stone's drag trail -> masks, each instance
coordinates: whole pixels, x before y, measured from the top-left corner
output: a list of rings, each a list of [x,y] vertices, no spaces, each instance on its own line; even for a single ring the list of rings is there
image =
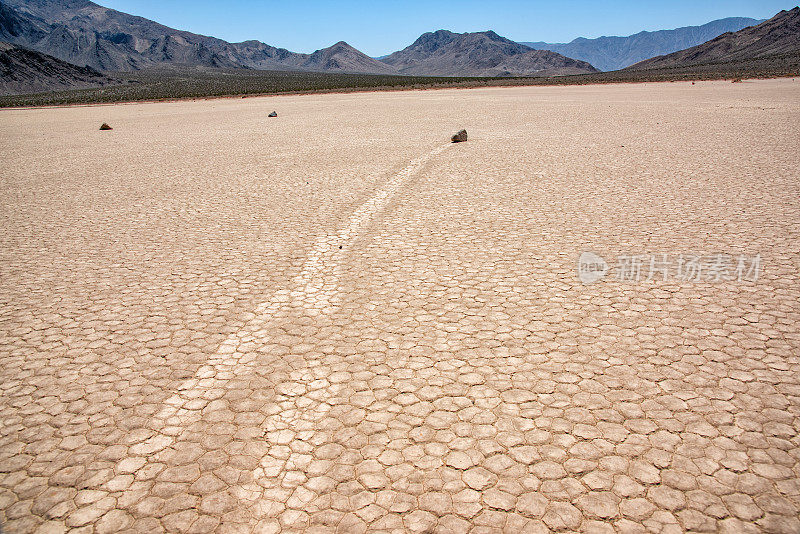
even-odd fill
[[[450,145],[439,146],[427,154],[414,160],[391,178],[384,188],[362,205],[351,215],[343,229],[336,235],[319,239],[313,248],[299,275],[291,283],[296,288],[289,293],[288,301],[312,311],[316,310],[322,313],[330,313],[333,307],[332,301],[337,289],[338,272],[337,270],[342,254],[337,251],[358,236],[360,232],[386,204],[397,190],[411,177],[415,175],[429,160],[442,152]],[[264,305],[264,309],[259,311],[259,316],[268,321],[275,308],[284,305],[287,300],[279,300]]]
[[[163,428],[162,432],[150,438],[143,446],[148,453],[154,453],[171,445],[184,429],[202,418],[202,411],[217,398],[221,397],[225,382],[233,377],[250,374],[258,362],[258,354],[252,350],[257,342],[260,346],[270,341],[265,328],[282,308],[295,308],[310,316],[333,313],[335,307],[336,293],[338,288],[339,266],[347,247],[388,203],[398,189],[419,172],[427,162],[448,148],[450,143],[436,147],[428,153],[415,159],[392,177],[376,194],[354,211],[338,234],[320,237],[313,247],[299,274],[291,282],[290,289],[277,291],[271,299],[257,308],[255,318],[242,329],[228,337],[220,346],[216,355],[198,370],[195,376],[182,384],[174,395],[165,401],[165,406],[155,417]],[[323,416],[330,407],[322,401],[301,398],[295,400],[302,410],[290,417],[280,414],[272,418],[265,427],[268,441],[285,445],[297,437],[296,432],[312,432],[313,421]],[[281,392],[291,396],[302,395],[320,389],[302,379],[280,385]],[[264,476],[266,465],[256,470],[256,479]],[[309,367],[316,367],[314,358],[308,360]],[[336,393],[337,386],[333,386],[331,393]]]

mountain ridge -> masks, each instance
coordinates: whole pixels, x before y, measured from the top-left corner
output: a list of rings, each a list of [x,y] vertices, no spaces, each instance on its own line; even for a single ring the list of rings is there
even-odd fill
[[[521,44],[537,49],[551,50],[573,58],[586,61],[602,71],[618,70],[649,58],[674,52],[704,43],[726,32],[737,31],[748,26],[756,25],[765,21],[744,17],[727,17],[696,26],[686,26],[673,29],[640,32],[627,36],[603,36],[596,38],[579,37],[567,43],[521,42]]]
[[[147,19],[100,6],[88,0],[0,0],[0,6],[6,14],[10,11],[35,29],[12,40],[15,44],[39,51],[78,65],[87,65],[101,71],[130,71],[167,65],[227,68],[252,68],[282,70],[302,70],[302,63],[310,58],[308,54],[300,54],[253,40],[240,43],[229,43],[221,39],[171,28]],[[0,19],[0,36],[9,20]]]
[[[318,50],[308,56],[307,60],[301,65],[306,69],[326,72],[336,70],[344,72],[390,74],[395,74],[396,70],[392,67],[370,57],[343,41],[339,41],[332,46]]]
[[[89,67],[80,67],[45,54],[0,41],[0,94],[18,94],[42,92],[57,90],[98,87],[118,82]]]
[[[597,72],[593,66],[585,62],[565,57],[552,51],[537,51],[501,36],[491,30],[480,32],[455,33],[448,30],[439,30],[423,34],[407,47],[382,58],[381,61],[395,67],[399,73],[411,75],[435,75],[499,76],[518,75],[558,75]]]
[[[758,25],[745,28],[736,32],[728,32],[697,46],[648,59],[628,67],[627,70],[637,70],[659,68],[670,68],[711,63],[723,61],[725,62],[755,60],[778,56],[800,56],[800,6],[789,10],[783,10],[772,18]]]

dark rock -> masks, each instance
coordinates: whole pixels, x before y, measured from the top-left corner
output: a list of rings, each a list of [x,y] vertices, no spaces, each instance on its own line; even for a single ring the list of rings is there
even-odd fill
[[[274,111],[272,112],[267,116],[270,117],[278,117],[277,112]]]
[[[100,127],[99,129],[102,130],[111,130],[114,129],[107,124],[108,123],[103,123]]]
[[[462,142],[466,142],[467,140],[467,131],[462,129],[458,133],[453,136],[452,135],[451,141],[454,143]]]

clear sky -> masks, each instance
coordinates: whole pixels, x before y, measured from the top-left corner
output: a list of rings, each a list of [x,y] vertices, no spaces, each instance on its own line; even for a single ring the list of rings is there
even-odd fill
[[[644,30],[672,29],[676,27],[701,24],[720,18],[737,16],[768,19],[782,9],[791,9],[799,1],[759,0],[672,0],[668,1],[604,0],[387,0],[381,1],[337,0],[93,0],[101,5],[148,18],[171,27],[217,37],[233,42],[255,39],[296,52],[311,52],[343,40],[370,56],[380,56],[408,46],[423,32],[445,29],[460,32],[492,30],[515,41],[567,42],[577,37],[597,37],[605,35],[629,35]]]

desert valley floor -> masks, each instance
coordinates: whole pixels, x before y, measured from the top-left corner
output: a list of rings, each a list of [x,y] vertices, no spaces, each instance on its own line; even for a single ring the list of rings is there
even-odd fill
[[[290,96],[46,109],[0,110],[0,518],[3,532],[394,532],[800,532],[800,80],[485,89]],[[585,251],[606,259],[609,274],[593,284],[579,278],[578,258]],[[721,271],[683,261],[698,256],[731,260]],[[449,136],[466,127],[470,141],[450,145]],[[652,257],[668,268],[648,272]]]

